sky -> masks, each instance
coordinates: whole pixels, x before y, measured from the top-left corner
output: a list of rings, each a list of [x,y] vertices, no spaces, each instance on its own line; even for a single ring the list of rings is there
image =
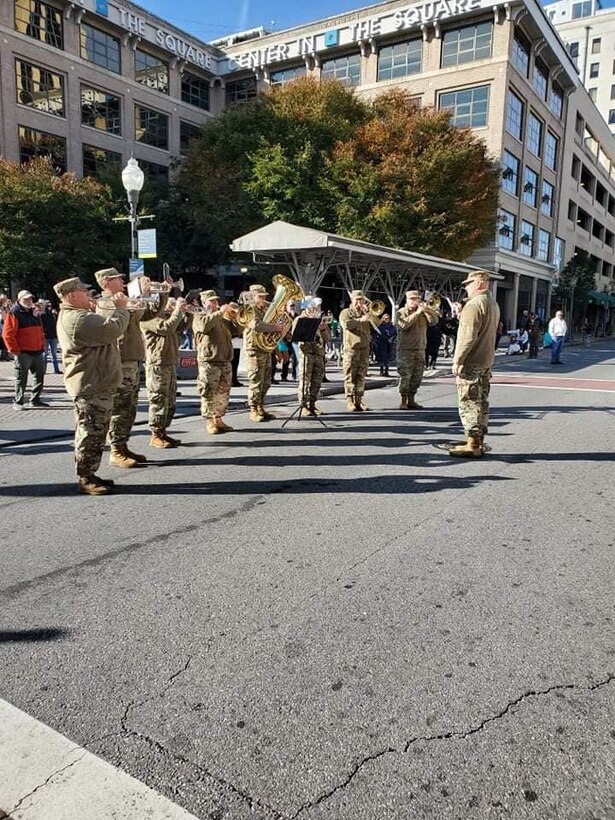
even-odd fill
[[[295,25],[314,21],[344,12],[374,4],[376,0],[312,0],[306,4],[298,0],[223,0],[183,0],[179,3],[175,0],[135,0],[140,6],[170,22],[201,40],[208,41],[242,30],[262,26],[271,31],[286,29]]]

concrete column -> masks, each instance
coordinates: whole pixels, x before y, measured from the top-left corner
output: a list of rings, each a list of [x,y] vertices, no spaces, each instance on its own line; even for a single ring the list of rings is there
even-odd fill
[[[518,309],[519,295],[519,291],[520,273],[514,273],[514,281],[512,295],[512,303],[513,305],[512,316],[509,315],[509,326],[511,325],[516,326]]]
[[[537,288],[538,278],[534,277],[532,285],[532,290],[530,306],[530,311],[535,313],[536,308]]]

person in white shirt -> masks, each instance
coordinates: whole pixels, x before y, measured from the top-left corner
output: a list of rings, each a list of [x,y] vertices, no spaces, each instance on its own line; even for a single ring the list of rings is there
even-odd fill
[[[567,324],[564,319],[562,311],[557,311],[554,318],[551,319],[548,326],[548,332],[552,340],[551,355],[550,365],[561,364],[560,357],[567,331]]]

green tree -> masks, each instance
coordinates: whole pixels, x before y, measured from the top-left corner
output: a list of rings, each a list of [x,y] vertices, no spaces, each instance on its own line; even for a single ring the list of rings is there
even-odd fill
[[[586,251],[579,250],[568,262],[563,269],[560,275],[557,290],[557,299],[562,303],[566,299],[570,306],[573,299],[574,313],[585,313],[590,291],[594,290],[597,271],[596,263]]]
[[[340,233],[381,244],[459,260],[465,258],[492,238],[494,233],[499,181],[499,167],[487,156],[485,144],[468,129],[452,126],[448,112],[418,108],[407,92],[393,91],[374,99],[373,116],[349,139],[336,147],[329,165],[329,183],[336,201],[337,228]]]
[[[0,160],[0,285],[7,289],[13,286],[26,286],[38,295],[52,296],[52,283],[77,274],[87,282],[96,268],[121,264],[125,244],[121,229],[111,221],[117,210],[111,192],[91,178],[79,179],[72,174],[56,175],[48,159],[38,158],[24,166]]]

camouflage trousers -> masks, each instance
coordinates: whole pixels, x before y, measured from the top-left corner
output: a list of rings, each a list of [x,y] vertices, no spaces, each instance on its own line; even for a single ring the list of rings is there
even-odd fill
[[[75,452],[76,472],[79,477],[90,477],[95,474],[100,464],[112,414],[114,399],[114,391],[93,396],[74,398],[74,403],[76,423],[75,438]]]
[[[456,380],[458,393],[459,415],[467,437],[480,437],[486,435],[488,428],[489,400],[491,368],[463,368],[461,373]]]
[[[271,383],[271,354],[268,352],[262,352],[246,351],[246,369],[248,380],[248,404],[251,408],[263,403]]]
[[[299,374],[298,401],[304,404],[313,405],[317,400],[320,390],[325,370],[323,354],[304,353],[300,350],[299,361]]]
[[[346,398],[354,400],[361,398],[365,391],[365,380],[368,372],[369,364],[369,349],[362,350],[345,350],[342,363]]]
[[[175,414],[177,385],[175,365],[162,365],[146,364],[146,381],[149,403],[149,415],[148,422],[151,430],[166,430],[170,425]]]
[[[122,362],[123,379],[116,391],[114,401],[108,437],[109,443],[115,447],[127,444],[134,424],[137,412],[140,381],[139,362]]]
[[[398,351],[397,360],[397,368],[399,376],[398,391],[403,396],[407,396],[414,397],[420,386],[422,380],[425,367],[425,351],[413,350],[411,351]]]
[[[232,376],[232,362],[214,362],[198,360],[198,369],[197,389],[201,399],[201,414],[203,418],[222,417],[227,413]]]

